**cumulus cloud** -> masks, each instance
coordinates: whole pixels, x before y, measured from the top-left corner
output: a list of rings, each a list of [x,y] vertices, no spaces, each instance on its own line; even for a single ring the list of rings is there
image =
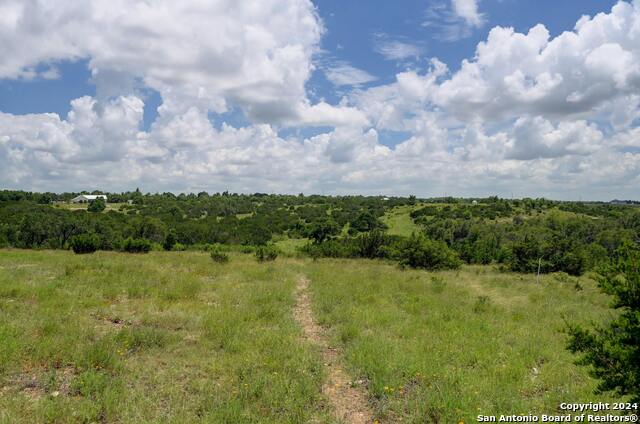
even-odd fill
[[[640,84],[640,1],[632,3],[618,2],[609,14],[601,13],[592,18],[582,17],[573,31],[565,32],[553,39],[543,24],[536,25],[526,33],[518,33],[512,28],[495,27],[489,33],[487,40],[478,44],[474,58],[463,61],[459,70],[451,75],[443,75],[448,71],[443,67],[427,69],[424,73],[406,72],[398,74],[396,83],[383,87],[376,87],[363,94],[356,93],[354,102],[370,112],[372,121],[383,120],[389,116],[405,116],[418,103],[424,107],[437,107],[447,111],[461,122],[469,123],[479,119],[492,122],[514,120],[523,116],[542,116],[548,119],[605,119],[617,127],[631,124],[637,118]],[[366,107],[374,99],[379,103],[384,103],[384,108]]]
[[[229,0],[177,2],[165,0],[141,1],[115,0],[100,0],[89,2],[7,0],[0,4],[0,50],[4,58],[0,66],[0,78],[27,78],[56,76],[53,70],[39,71],[43,64],[51,65],[64,60],[88,59],[99,93],[122,94],[123,87],[132,87],[135,80],[159,92],[164,99],[185,110],[195,104],[219,113],[227,111],[230,104],[240,106],[251,119],[262,123],[294,118],[298,105],[306,100],[305,83],[313,70],[312,57],[317,51],[323,27],[310,0],[233,1]]]
[[[589,124],[584,121],[561,122],[557,127],[540,117],[532,118],[521,118],[514,124],[512,145],[505,157],[522,160],[529,160],[539,158],[553,158],[571,155],[587,155],[599,149],[603,139],[603,135],[594,124]]]
[[[640,3],[618,2],[609,14],[599,14],[592,18],[581,18],[573,32],[565,32],[551,40],[548,30],[540,23],[525,34],[516,32],[511,28],[496,27],[491,30],[487,40],[478,44],[475,59],[462,62],[461,70],[440,86],[433,99],[437,103],[453,110],[462,118],[478,116],[488,119],[525,114],[536,114],[561,117],[589,115],[593,109],[606,103],[626,98],[632,99],[640,88]]]

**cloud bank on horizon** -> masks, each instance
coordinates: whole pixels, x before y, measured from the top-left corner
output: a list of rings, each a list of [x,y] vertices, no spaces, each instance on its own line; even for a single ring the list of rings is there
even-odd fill
[[[575,26],[554,36],[542,22],[521,33],[510,26],[490,25],[490,17],[475,0],[456,0],[440,5],[483,38],[462,63],[445,63],[429,50],[438,39],[415,39],[378,32],[369,34],[371,52],[392,68],[361,69],[341,54],[341,45],[329,49],[322,43],[333,28],[321,17],[323,4],[304,0],[189,1],[149,0],[96,0],[89,2],[0,0],[0,79],[6,84],[62,79],[61,63],[88,67],[95,92],[72,100],[68,112],[20,114],[0,110],[0,187],[60,191],[100,188],[117,191],[139,187],[149,191],[206,191],[351,193],[376,194],[546,196],[562,198],[638,198],[640,183],[640,0],[622,1],[594,16],[577,16]],[[148,91],[156,92],[162,100],[150,123],[144,124]]]

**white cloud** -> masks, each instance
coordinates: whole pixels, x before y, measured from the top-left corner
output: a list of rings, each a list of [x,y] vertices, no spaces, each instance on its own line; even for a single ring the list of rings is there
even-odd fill
[[[537,25],[526,34],[517,33],[511,28],[496,27],[491,30],[487,41],[479,44],[473,61],[465,61],[460,71],[440,86],[434,97],[434,101],[449,108],[462,118],[478,116],[488,119],[525,114],[539,114],[552,117],[587,116],[596,108],[624,97],[636,95],[640,87],[640,29],[640,5],[621,2],[614,6],[610,14],[599,14],[592,19],[582,18],[573,32],[565,32],[552,40],[544,25]]]
[[[421,25],[430,29],[433,37],[442,41],[452,42],[460,40],[471,36],[473,30],[477,29],[483,26],[485,22],[485,16],[479,12],[476,0],[451,0],[450,4],[442,2],[434,2],[430,4],[425,13],[425,20]]]
[[[324,73],[329,81],[336,86],[357,86],[371,82],[376,80],[376,77],[361,69],[355,67],[344,61],[333,61],[324,68]]]
[[[556,128],[548,121],[540,117],[532,118],[519,118],[512,129],[513,139],[510,144],[510,148],[505,156],[510,159],[528,160],[540,158],[554,158],[572,155],[588,155],[596,151],[601,147],[604,136],[595,125],[582,121],[561,122]]]
[[[389,39],[385,34],[379,34],[375,40],[375,51],[381,55],[386,59],[396,61],[419,57],[423,53],[423,48],[416,44],[397,40]]]
[[[484,19],[483,15],[479,12],[478,7],[478,0],[451,0],[452,4],[452,8],[457,15],[465,20],[468,25],[475,27],[481,27],[484,23]]]
[[[321,126],[333,126],[362,127],[368,124],[368,120],[365,114],[356,108],[344,106],[331,106],[325,102],[321,102],[311,106],[306,105],[302,107],[298,113],[299,118],[297,122],[302,125]]]
[[[252,120],[270,122],[281,119],[293,119],[298,104],[306,101],[305,84],[313,68],[311,58],[317,50],[323,27],[310,0],[249,0],[240,2],[228,0],[177,2],[166,0],[139,1],[119,0],[98,0],[90,2],[6,0],[0,4],[0,49],[3,59],[0,65],[0,78],[32,78],[38,76],[37,65],[87,58],[100,92],[105,91],[111,94],[114,83],[119,88],[134,85],[126,81],[142,80],[143,84],[158,91],[164,99],[187,109],[194,104],[218,112],[225,112],[230,104],[239,105]],[[44,72],[43,77],[53,76],[51,72]]]

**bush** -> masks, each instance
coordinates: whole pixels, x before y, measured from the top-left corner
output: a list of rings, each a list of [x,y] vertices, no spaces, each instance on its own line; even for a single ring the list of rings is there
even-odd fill
[[[640,345],[639,341],[640,329],[640,252],[634,243],[625,242],[616,252],[610,263],[599,270],[598,286],[605,293],[613,297],[612,307],[619,312],[607,325],[596,326],[592,329],[585,329],[577,325],[569,325],[569,350],[575,353],[581,354],[577,364],[589,366],[591,375],[601,380],[596,393],[609,392],[622,397],[628,396],[630,401],[636,404],[634,413],[639,411],[636,403],[640,403]]]
[[[356,256],[359,257],[372,259],[381,258],[391,258],[398,245],[404,241],[406,237],[395,235],[389,235],[380,230],[374,230],[370,232],[362,234],[353,240],[352,244],[355,244]]]
[[[123,248],[124,251],[130,253],[147,253],[152,249],[152,244],[149,240],[143,239],[134,239],[130,237],[124,241]]]
[[[105,210],[106,209],[106,205],[105,201],[101,198],[98,198],[92,201],[91,201],[87,209],[89,213],[90,212],[95,213],[99,213]]]
[[[258,246],[255,253],[256,257],[259,262],[272,261],[276,259],[278,255],[278,250],[273,246]]]
[[[174,246],[178,243],[177,242],[175,235],[173,231],[169,231],[166,236],[163,243],[163,249],[167,251],[170,251],[174,250]]]
[[[229,255],[218,248],[215,248],[210,250],[210,256],[213,261],[219,263],[225,263],[229,262]]]
[[[207,243],[202,246],[202,250],[206,252],[214,252],[218,251],[227,252],[229,251],[229,247],[216,243],[215,244]]]
[[[309,238],[313,239],[316,244],[319,244],[323,242],[340,233],[340,228],[335,222],[327,220],[328,221],[318,222],[309,230],[308,235]]]
[[[172,247],[171,251],[183,251],[187,250],[187,248],[184,244],[180,243],[175,243]]]
[[[245,245],[241,247],[240,251],[244,254],[250,254],[254,253],[254,249],[253,247],[248,245]]]
[[[315,259],[316,258],[326,257],[333,258],[354,258],[358,256],[357,246],[350,241],[356,239],[341,239],[339,240],[333,239],[331,240],[327,240],[321,243],[309,243],[300,248],[300,251]]]
[[[444,242],[431,240],[421,236],[414,235],[399,244],[395,253],[396,259],[404,266],[434,270],[443,269],[456,269],[460,267],[461,262],[455,251],[449,248]]]
[[[70,239],[70,245],[75,254],[86,254],[95,252],[98,248],[100,244],[100,238],[95,234],[80,234]]]

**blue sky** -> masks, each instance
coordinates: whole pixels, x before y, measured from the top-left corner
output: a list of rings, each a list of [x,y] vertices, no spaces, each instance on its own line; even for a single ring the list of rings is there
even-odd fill
[[[164,14],[170,7],[162,0],[143,1],[99,0],[87,5],[36,1],[29,9],[17,0],[0,5],[0,48],[8,59],[0,67],[0,160],[15,165],[0,172],[0,183],[11,188],[63,190],[85,188],[84,169],[76,163],[90,161],[99,171],[96,186],[116,190],[142,184],[158,190],[317,191],[341,193],[438,194],[443,191],[463,195],[516,194],[555,197],[635,197],[640,159],[637,139],[640,101],[638,25],[640,2],[603,0],[559,1],[491,0],[391,1],[284,0],[248,1],[241,5],[219,0],[204,6],[186,0],[183,8]],[[607,176],[588,170],[623,162],[623,171]]]

